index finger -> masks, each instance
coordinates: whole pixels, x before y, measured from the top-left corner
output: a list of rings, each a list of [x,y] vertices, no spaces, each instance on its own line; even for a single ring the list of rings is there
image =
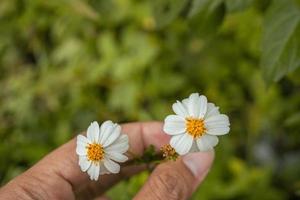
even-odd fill
[[[49,175],[48,177],[60,177],[64,180],[63,184],[69,184],[73,191],[82,194],[94,196],[103,193],[107,189],[125,177],[131,176],[139,172],[145,168],[143,167],[131,166],[123,167],[119,174],[100,175],[98,182],[90,181],[88,175],[80,170],[78,163],[78,157],[75,152],[76,146],[76,139],[74,138],[47,156],[36,165],[28,171],[29,174],[30,170],[32,174],[40,174],[38,173],[48,171],[58,176]],[[139,155],[143,154],[145,148],[152,144],[158,149],[163,145],[169,142],[169,136],[163,133],[162,128],[162,122],[137,122],[135,123],[130,123],[122,125],[122,132],[128,135],[130,148],[129,150],[135,154]],[[62,186],[56,184],[52,186],[54,189],[59,191]],[[51,170],[49,171],[49,166],[51,166]]]

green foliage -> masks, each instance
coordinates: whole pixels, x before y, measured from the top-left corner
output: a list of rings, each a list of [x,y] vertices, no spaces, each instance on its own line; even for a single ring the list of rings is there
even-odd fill
[[[300,66],[300,8],[295,5],[293,1],[279,0],[274,0],[273,4],[270,7],[266,15],[264,26],[265,32],[264,30],[262,45],[262,65],[265,78],[268,82],[281,79],[284,75]]]
[[[157,155],[154,145],[149,145],[144,151],[143,155],[141,156],[139,156],[133,155],[134,160],[133,160],[135,164],[152,164],[150,163],[156,164],[157,161],[159,163],[162,159],[162,155],[161,157],[158,153]]]
[[[184,9],[187,5],[188,4],[188,0],[167,0],[165,1],[155,0],[155,3],[153,7],[153,10],[156,21],[156,25],[158,28],[163,27],[169,24],[182,13]]]
[[[220,138],[220,143],[216,149],[216,161],[207,179],[194,195],[194,199],[299,199],[299,173],[300,119],[299,115],[300,99],[299,49],[298,0],[283,1],[277,0],[240,0],[189,1],[109,0],[105,1],[89,0],[47,0],[0,0],[0,183],[5,183],[31,166],[49,152],[87,128],[92,119],[101,122],[107,119],[119,122],[154,120],[163,120],[165,116],[171,113],[171,105],[177,99],[183,99],[192,92],[199,92],[205,94],[209,100],[220,106],[222,112],[228,114],[232,125],[230,135]],[[127,181],[122,182],[107,193],[114,199],[131,199],[147,178],[148,173],[144,173]],[[266,85],[272,80],[278,80],[277,84]]]
[[[203,16],[204,18],[201,20],[206,21],[206,19],[205,17],[209,15],[218,7],[222,4],[222,0],[215,0],[211,1],[207,0],[193,0],[191,3],[191,7],[188,13],[188,16],[191,17],[192,17],[199,14]]]
[[[234,12],[241,11],[247,8],[252,4],[254,0],[226,0],[225,3],[226,3],[226,7],[229,13],[230,12]]]
[[[198,34],[211,34],[217,31],[219,26],[222,22],[226,11],[230,13],[231,12],[243,11],[248,8],[253,4],[259,9],[265,9],[269,6],[268,10],[264,18],[262,42],[262,53],[261,64],[264,78],[267,83],[271,83],[273,81],[277,81],[289,72],[293,71],[300,66],[300,43],[299,39],[300,19],[300,7],[295,3],[299,3],[299,1],[291,0],[273,0],[271,3],[270,0],[257,1],[251,0],[188,0],[184,1],[161,1],[155,6],[159,8],[158,12],[154,12],[158,27],[166,26],[176,19],[177,16],[186,16],[190,19],[194,17],[198,19],[191,20],[192,26],[196,30]]]

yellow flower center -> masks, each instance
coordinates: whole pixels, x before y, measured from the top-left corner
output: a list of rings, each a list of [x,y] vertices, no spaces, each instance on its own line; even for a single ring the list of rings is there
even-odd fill
[[[91,144],[90,144],[86,147],[87,149],[87,154],[88,160],[95,162],[97,162],[101,161],[104,157],[104,147],[103,149],[102,145],[95,143]]]
[[[178,155],[175,150],[170,144],[167,144],[163,146],[162,145],[161,150],[163,154],[163,157],[167,160],[173,160],[175,161],[177,159]]]
[[[187,133],[191,135],[194,139],[197,138],[198,138],[205,134],[206,129],[205,127],[204,120],[202,119],[189,118],[191,117],[187,118],[186,119],[186,129]]]

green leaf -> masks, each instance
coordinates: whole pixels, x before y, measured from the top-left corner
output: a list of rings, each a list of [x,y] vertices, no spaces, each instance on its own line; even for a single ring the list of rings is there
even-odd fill
[[[300,5],[300,0],[294,0],[299,7]]]
[[[191,8],[189,12],[188,17],[192,17],[199,14],[202,15],[209,15],[209,13],[213,12],[216,8],[220,6],[220,4],[224,1],[222,0],[193,0],[191,4]]]
[[[196,24],[196,28],[202,29],[215,30],[215,27],[219,25],[223,18],[225,9],[224,8],[224,4],[223,0],[168,0],[162,1],[156,0],[154,3],[154,15],[156,22],[157,28],[161,28],[171,23],[175,19],[179,16],[190,18],[197,17],[198,21],[200,18],[201,24]],[[212,29],[209,27],[213,27]]]
[[[178,17],[185,7],[189,1],[190,0],[155,0],[154,3],[153,10],[157,28],[161,28],[169,24],[177,17]]]
[[[300,112],[298,112],[290,116],[284,121],[284,125],[289,126],[294,126],[300,123]]]
[[[295,70],[300,64],[300,20],[300,11],[298,7],[294,4],[294,1],[288,0],[275,0],[268,10],[266,16],[264,24],[264,29],[262,41],[262,55],[261,64],[265,81],[269,83],[272,81],[277,81],[289,72]]]
[[[235,12],[244,10],[250,6],[252,4],[253,0],[226,0],[225,2],[227,11],[230,12]]]
[[[221,0],[194,0],[191,4],[191,8],[188,14],[188,18],[192,18],[190,24],[194,31],[195,32],[199,35],[204,36],[210,36],[215,33],[219,26],[223,21],[225,14],[225,3]]]

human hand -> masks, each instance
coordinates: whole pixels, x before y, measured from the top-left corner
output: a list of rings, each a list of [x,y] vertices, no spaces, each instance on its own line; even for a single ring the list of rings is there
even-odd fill
[[[86,173],[83,173],[78,165],[78,157],[75,152],[76,146],[76,137],[49,154],[31,168],[11,181],[0,189],[0,199],[60,199],[90,199],[98,197],[100,199],[104,192],[123,179],[130,177],[146,169],[146,165],[131,165],[123,166],[119,174],[102,175],[97,182],[91,181]],[[144,185],[136,195],[134,199],[175,199],[187,199],[204,179],[210,168],[214,158],[214,153],[210,152],[200,153],[192,153],[184,156],[176,161],[169,161],[158,165],[154,170]],[[163,124],[160,122],[146,122],[142,123],[130,123],[122,125],[122,132],[128,135],[130,147],[129,151],[141,156],[145,148],[152,144],[158,149],[163,145],[169,142],[169,136],[162,133],[162,128]]]

